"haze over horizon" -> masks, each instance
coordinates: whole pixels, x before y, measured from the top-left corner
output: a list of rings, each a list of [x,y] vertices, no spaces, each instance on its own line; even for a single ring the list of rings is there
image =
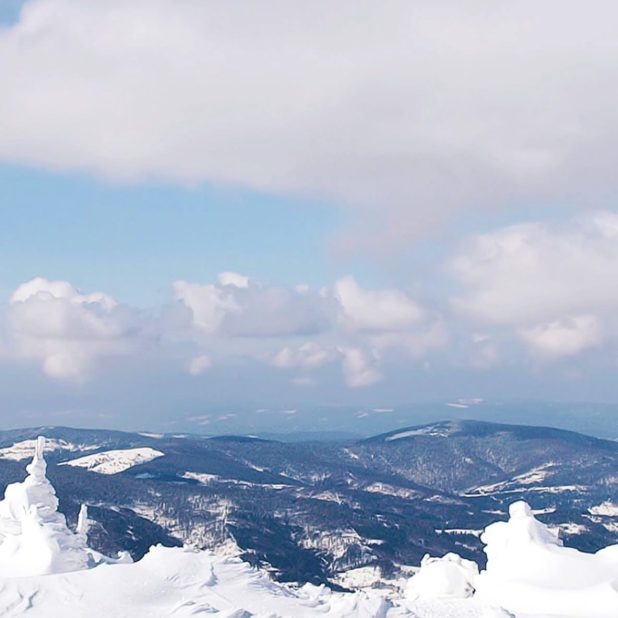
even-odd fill
[[[618,7],[612,2],[477,3],[465,6],[454,2],[297,2],[227,3],[187,0],[6,0],[0,4],[0,192],[2,199],[0,282],[0,424],[11,427],[44,424],[136,428],[195,427],[215,432],[273,425],[261,431],[321,431],[322,426],[363,433],[376,429],[454,417],[448,402],[478,399],[509,404],[508,415],[495,408],[485,419],[560,424],[601,435],[607,417],[607,437],[614,437],[618,358],[618,214],[617,201],[618,57],[614,23]],[[370,422],[358,414],[378,408],[405,410],[391,421]],[[257,418],[263,409],[278,411],[268,423]],[[545,402],[519,409],[516,402]]]

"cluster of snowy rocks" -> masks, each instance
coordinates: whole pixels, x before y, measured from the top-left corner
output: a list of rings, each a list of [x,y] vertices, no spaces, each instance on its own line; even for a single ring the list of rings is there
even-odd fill
[[[401,593],[388,593],[379,589],[345,593],[332,591],[323,586],[281,584],[237,558],[196,549],[155,547],[140,561],[133,563],[127,555],[109,558],[88,548],[88,516],[83,506],[75,532],[70,529],[61,513],[53,486],[47,479],[43,437],[39,441],[25,481],[9,485],[0,504],[0,616],[30,616],[36,618],[182,617],[208,615],[230,618],[261,618],[325,616],[335,618],[509,618],[616,618],[618,614],[618,545],[610,546],[592,555],[564,547],[554,531],[535,519],[528,505],[522,501],[511,504],[509,520],[488,526],[481,537],[488,558],[486,570],[480,571],[476,564],[451,553],[439,558],[426,556]]]

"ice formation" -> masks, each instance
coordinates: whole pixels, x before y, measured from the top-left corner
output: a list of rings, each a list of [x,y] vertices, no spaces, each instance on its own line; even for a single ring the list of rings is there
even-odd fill
[[[87,544],[87,536],[89,523],[86,505],[81,506],[75,533],[68,528],[64,515],[58,512],[58,501],[54,488],[46,476],[47,465],[44,458],[45,439],[39,436],[31,463],[26,467],[27,477],[23,482],[8,485],[5,491],[5,497],[0,503],[0,578],[45,575],[84,570],[102,563],[132,562],[127,552],[115,559],[109,558],[89,548]]]
[[[548,614],[567,617],[596,618],[616,618],[618,614],[618,545],[609,546],[594,554],[584,553],[572,548],[563,547],[557,535],[534,517],[528,504],[520,501],[511,505],[509,522],[496,522],[487,528],[481,537],[488,558],[487,569],[481,573],[476,583],[476,598],[505,607],[511,611],[532,614]]]
[[[346,593],[334,592],[323,586],[297,586],[280,584],[238,559],[186,548],[153,547],[143,559],[133,564],[114,564],[87,548],[88,516],[84,506],[80,512],[76,532],[72,532],[57,509],[58,503],[53,487],[47,479],[41,439],[25,480],[8,486],[0,506],[0,616],[42,618],[174,617],[179,618],[200,615],[219,616],[223,618],[302,618],[316,616],[331,618],[612,618],[618,617],[618,544],[591,555],[563,547],[557,536],[546,526],[535,519],[526,502],[512,504],[509,521],[491,524],[480,537],[486,545],[487,569],[479,574],[477,565],[452,553],[440,558],[425,557],[418,572],[408,581],[404,594],[375,590]]]
[[[46,463],[43,456],[44,439],[39,437],[33,459],[26,469],[28,475],[23,482],[8,485],[5,491],[5,498],[0,503],[0,577],[38,575],[79,570],[87,568],[91,557],[87,549],[86,535],[82,533],[74,533],[68,529],[65,518],[58,510],[58,501],[53,487],[46,476]]]

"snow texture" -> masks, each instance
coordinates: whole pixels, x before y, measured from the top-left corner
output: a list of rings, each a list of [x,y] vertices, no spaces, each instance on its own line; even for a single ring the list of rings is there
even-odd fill
[[[17,442],[8,447],[0,448],[0,458],[3,459],[18,461],[31,458],[35,452],[37,441],[29,439]],[[98,447],[96,445],[80,444],[76,444],[63,440],[46,439],[44,448],[48,451],[66,451],[70,452],[94,450]]]
[[[525,502],[511,504],[509,521],[491,524],[482,535],[488,558],[487,569],[479,574],[477,565],[452,553],[440,558],[425,556],[419,569],[408,581],[403,595],[395,588],[370,589],[351,593],[333,592],[325,586],[278,584],[240,559],[187,548],[153,547],[143,559],[133,564],[106,559],[87,547],[88,518],[85,506],[81,509],[76,532],[69,530],[63,516],[57,512],[58,500],[46,476],[46,466],[43,456],[43,439],[39,439],[33,461],[27,468],[28,476],[23,482],[9,485],[0,507],[0,617],[53,618],[152,618],[206,615],[227,618],[303,618],[313,616],[335,618],[614,618],[618,615],[618,544],[589,555],[563,546],[554,532],[537,520]]]
[[[63,515],[57,511],[58,501],[53,487],[46,477],[46,464],[43,457],[44,439],[39,437],[32,462],[26,468],[28,475],[24,481],[7,486],[4,499],[0,504],[0,577],[36,575],[80,570],[87,567],[90,558],[86,545],[86,537],[84,533],[75,534],[68,529]]]
[[[427,598],[431,599],[442,598],[468,598],[473,596],[475,582],[479,574],[478,566],[473,562],[462,558],[454,553],[449,553],[441,558],[436,558],[425,555],[421,563],[421,567],[417,574],[411,578],[406,588],[406,598],[413,600]]]
[[[164,455],[164,453],[148,447],[141,448],[110,450],[85,456],[64,462],[59,465],[68,465],[77,467],[81,467],[93,472],[110,475],[125,471],[137,465],[146,463]]]
[[[489,526],[480,538],[486,545],[485,550],[488,558],[487,569],[478,577],[476,597],[506,607],[511,611],[585,618],[616,618],[618,614],[618,545],[609,546],[593,554],[584,553],[575,549],[563,547],[556,533],[534,518],[528,505],[522,501],[511,504],[509,521],[495,523]]]

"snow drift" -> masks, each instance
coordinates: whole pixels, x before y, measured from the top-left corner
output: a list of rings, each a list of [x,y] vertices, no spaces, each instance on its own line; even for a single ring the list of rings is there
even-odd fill
[[[411,578],[406,587],[406,598],[413,600],[427,598],[431,599],[440,598],[468,598],[473,595],[475,583],[479,573],[478,566],[474,562],[463,559],[455,553],[449,553],[440,559],[426,555],[421,562],[421,567],[417,574]]]
[[[611,546],[592,555],[563,547],[557,536],[534,517],[526,502],[512,504],[509,521],[491,524],[482,535],[488,558],[487,569],[479,574],[477,565],[452,553],[440,558],[425,556],[417,573],[408,581],[404,594],[374,590],[345,593],[334,592],[323,586],[279,584],[239,559],[186,548],[153,547],[143,559],[133,564],[107,559],[87,547],[87,515],[83,508],[75,533],[68,528],[64,516],[57,511],[58,503],[54,490],[47,478],[43,453],[44,441],[40,439],[25,481],[8,486],[0,506],[0,617],[25,616],[36,618],[182,617],[208,615],[232,618],[260,617],[264,618],[324,616],[332,618],[505,618],[511,616],[518,618],[616,618],[618,614],[618,546]]]
[[[500,605],[516,612],[539,613],[562,616],[588,618],[597,617],[618,618],[618,545],[609,546],[594,554],[584,553],[574,549],[564,547],[556,534],[532,515],[530,507],[524,502],[516,502],[510,506],[510,518],[508,522],[498,522],[489,526],[481,536],[488,559],[486,571],[482,572],[476,582],[477,598]]]

